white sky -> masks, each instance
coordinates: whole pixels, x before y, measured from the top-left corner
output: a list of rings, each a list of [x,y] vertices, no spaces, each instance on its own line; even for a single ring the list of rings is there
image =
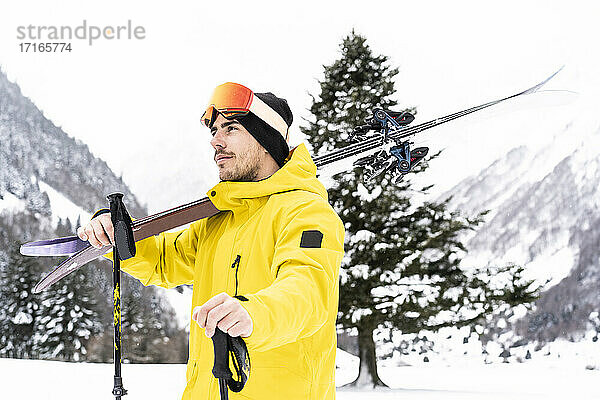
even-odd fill
[[[228,1],[226,8],[216,2],[186,1],[155,2],[106,0],[102,2],[17,0],[2,3],[0,18],[0,66],[56,125],[89,145],[94,154],[106,160],[150,208],[151,212],[199,197],[217,180],[206,129],[198,123],[207,99],[215,86],[226,81],[238,81],[257,91],[269,91],[288,99],[295,116],[294,132],[298,132],[298,123],[309,114],[310,93],[317,94],[317,80],[322,78],[322,67],[339,57],[339,43],[354,28],[366,37],[375,53],[388,55],[400,71],[395,82],[401,106],[418,106],[417,123],[522,90],[543,79],[563,64],[568,65],[550,87],[575,90],[590,99],[600,99],[600,58],[598,49],[600,6],[591,1],[495,1],[294,2]],[[486,155],[458,161],[459,150],[445,154],[458,171],[437,182],[442,191],[464,174],[473,173],[527,136],[522,132],[567,123],[581,114],[565,106],[545,108],[538,103],[523,103],[523,112],[512,114],[510,121],[490,115],[446,127],[438,147],[458,142],[468,150],[480,151]],[[98,26],[126,24],[128,19],[147,30],[143,41],[98,41],[92,46],[74,40],[72,53],[40,54],[20,53],[15,28],[21,25],[80,25],[83,20]],[[522,129],[509,139],[481,138],[481,131],[512,132]],[[427,143],[434,151],[437,139],[433,137]],[[557,111],[570,115],[556,118]]]

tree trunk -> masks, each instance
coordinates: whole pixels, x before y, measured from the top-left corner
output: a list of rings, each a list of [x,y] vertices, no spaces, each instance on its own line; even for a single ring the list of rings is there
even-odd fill
[[[359,362],[359,373],[357,378],[352,382],[343,386],[362,387],[368,387],[373,388],[377,386],[387,387],[388,386],[382,382],[378,375],[377,370],[375,346],[373,338],[373,328],[368,328],[358,327],[359,336],[358,334]]]

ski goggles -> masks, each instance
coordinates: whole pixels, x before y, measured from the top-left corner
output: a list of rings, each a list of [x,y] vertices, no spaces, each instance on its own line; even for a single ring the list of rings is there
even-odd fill
[[[288,136],[288,126],[282,117],[274,110],[265,103],[248,88],[240,84],[228,82],[216,87],[210,100],[208,106],[201,119],[205,126],[211,128],[217,118],[219,113],[229,120],[244,116],[251,112],[280,133],[287,142]]]

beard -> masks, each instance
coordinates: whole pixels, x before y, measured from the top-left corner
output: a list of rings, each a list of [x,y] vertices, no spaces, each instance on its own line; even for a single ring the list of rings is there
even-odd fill
[[[231,155],[232,157],[228,163],[233,165],[227,167],[219,167],[219,177],[221,181],[238,181],[247,182],[256,180],[260,169],[260,161],[261,149],[257,146],[255,147],[251,147],[242,152],[237,154],[233,153],[220,152],[216,154],[221,154]]]

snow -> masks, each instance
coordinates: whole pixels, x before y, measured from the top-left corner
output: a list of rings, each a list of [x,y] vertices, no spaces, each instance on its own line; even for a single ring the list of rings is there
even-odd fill
[[[85,398],[89,400],[113,398],[112,394],[114,369],[113,364],[69,363],[50,361],[32,360],[0,359],[0,368],[3,378],[3,382],[10,382],[10,385],[4,385],[2,398],[17,398],[42,400],[67,399],[80,399]],[[122,369],[124,387],[130,392],[125,399],[129,400],[142,399],[179,399],[185,385],[185,365],[151,365],[147,364],[133,365],[123,364]],[[35,378],[35,384],[31,383]]]
[[[55,226],[58,222],[59,218],[63,219],[70,218],[69,219],[73,225],[77,222],[78,217],[81,217],[81,223],[88,221],[91,217],[91,214],[75,204],[60,193],[44,182],[40,180],[38,183],[41,191],[47,194],[50,202],[52,213],[52,221]]]
[[[12,213],[21,211],[25,210],[25,201],[18,198],[11,193],[7,191],[7,192],[2,193],[2,199],[0,199],[0,211],[5,211]]]
[[[340,367],[336,372],[337,399],[343,400],[364,399],[468,399],[488,400],[497,399],[542,399],[546,400],[563,399],[567,396],[580,400],[600,398],[600,371],[577,368],[574,364],[562,362],[560,366],[535,362],[485,365],[476,363],[463,365],[424,364],[409,366],[380,366],[379,373],[382,380],[392,388],[377,389],[340,387],[356,378],[358,371],[358,358],[338,349],[337,362]],[[84,398],[91,400],[111,398],[114,368],[112,364],[89,364],[34,360],[0,359],[0,369],[4,381],[11,385],[3,385],[3,398],[18,398],[44,400],[57,399],[67,400]],[[123,364],[122,371],[124,386],[129,392],[126,399],[179,399],[185,386],[185,364]]]
[[[179,327],[189,329],[189,325],[191,320],[192,290],[184,289],[184,293],[180,293],[174,289],[170,289],[162,291],[171,305],[174,309],[176,313]]]
[[[600,376],[597,371],[573,371],[561,369],[537,368],[522,364],[502,364],[498,365],[472,366],[459,367],[437,366],[382,368],[380,374],[381,379],[392,386],[395,390],[368,391],[368,398],[385,399],[502,399],[562,399],[566,396],[573,396],[579,399],[592,399],[600,396],[596,383]],[[348,391],[338,388],[338,399],[351,399],[366,398],[365,393],[357,390]]]
[[[544,287],[544,291],[555,285],[570,274],[572,268],[575,264],[577,260],[577,253],[573,248],[567,246],[554,251],[547,251],[543,254],[537,257],[531,262],[526,265],[526,270],[523,275],[525,279],[534,279],[540,283],[549,280],[549,281]]]
[[[443,192],[467,175],[474,174],[514,146],[529,146],[529,151],[517,168],[522,182],[536,182],[544,178],[562,157],[575,151],[582,133],[597,129],[598,55],[593,52],[596,12],[583,7],[525,5],[515,2],[510,6],[498,4],[495,10],[465,6],[450,18],[443,11],[429,34],[427,29],[401,45],[389,37],[390,27],[364,17],[357,25],[377,52],[391,55],[394,65],[402,65],[396,87],[405,105],[418,105],[418,119],[414,124],[527,87],[566,59],[569,65],[549,86],[587,91],[576,104],[546,104],[559,98],[542,94],[520,98],[440,127],[421,137],[432,150],[447,148],[427,173],[411,178],[420,184],[436,183],[432,194]],[[94,68],[107,68],[96,60],[106,58],[99,48],[94,55],[79,53],[77,62],[48,64],[51,73],[39,74],[38,63],[4,50],[6,68],[50,115],[124,173],[154,212],[201,196],[215,176],[214,164],[197,162],[210,156],[204,137],[198,133],[197,111],[204,96],[225,79],[243,79],[266,89],[273,88],[289,99],[298,121],[307,116],[307,85],[334,54],[340,36],[349,30],[356,7],[345,7],[337,21],[321,20],[332,14],[304,16],[312,7],[304,7],[282,41],[302,37],[293,46],[313,46],[303,66],[295,68],[297,79],[289,80],[289,68],[267,68],[249,58],[243,69],[236,64],[233,72],[218,62],[210,67],[224,72],[204,74],[200,85],[192,73],[204,59],[198,56],[185,63],[187,70],[167,78],[156,93],[170,93],[166,86],[194,88],[185,93],[170,94],[171,106],[143,98],[144,90],[131,90],[132,85],[144,85],[149,79],[129,79],[141,70],[132,62],[129,69],[96,81],[96,91],[75,83],[82,79],[60,79]],[[563,398],[565,394],[577,398],[598,398],[598,371],[585,371],[586,364],[600,368],[598,342],[572,343],[560,340],[547,345],[537,352],[550,355],[521,364],[484,365],[474,358],[461,358],[463,334],[444,332],[433,336],[439,355],[429,355],[430,365],[420,365],[424,355],[410,357],[413,366],[381,368],[381,378],[398,389],[366,395],[360,391],[340,391],[339,399],[368,398]],[[4,389],[5,397],[81,398],[80,393],[91,394],[91,399],[110,397],[112,367],[98,364],[74,364],[0,359],[4,379],[13,384]],[[126,365],[123,371],[130,398],[179,398],[185,373],[182,366]],[[564,236],[526,266],[527,273],[541,281],[550,278],[549,287],[567,276],[577,255]],[[55,225],[59,217],[85,221],[89,215],[42,181],[38,184],[49,196]],[[143,132],[146,144],[135,151],[145,157],[118,154],[106,139],[106,131],[123,139],[122,132]],[[177,312],[180,326],[189,325],[190,293],[166,292]],[[182,18],[176,25],[192,31],[175,32],[174,37],[192,37],[201,42],[206,32],[218,31]],[[522,260],[526,264],[528,256],[525,246],[515,246],[501,260],[490,254],[477,254],[482,263]],[[426,6],[413,5],[413,16],[395,37],[401,38],[432,15]],[[8,192],[0,202],[0,210],[23,210],[26,204]],[[15,6],[4,16],[48,13],[40,3],[39,7]],[[165,40],[142,50],[138,63],[155,58],[156,46],[170,46],[178,41]],[[126,87],[122,92],[143,94],[141,99],[122,96],[122,103],[138,105],[133,108],[120,105],[114,95],[114,87]],[[498,206],[515,194],[509,190],[489,204],[492,218]],[[577,170],[576,181],[585,181],[587,174],[596,174],[590,163]],[[166,57],[153,68],[145,69],[148,78],[155,76],[172,57]],[[593,159],[600,143],[589,143],[579,153],[588,152],[587,160]],[[341,369],[338,382],[352,381],[353,368]],[[89,127],[91,113],[114,116]],[[161,21],[161,11],[149,10],[148,23]],[[538,232],[524,230],[523,245],[528,245]],[[481,31],[474,43],[456,35]],[[347,365],[357,361],[350,354],[339,355]],[[40,384],[32,385],[26,380],[33,372]],[[77,101],[91,92],[98,94],[86,102]],[[332,182],[325,169],[322,178],[328,187]],[[541,147],[548,149],[534,158],[532,151]],[[62,394],[62,386],[70,383],[76,386]],[[600,196],[590,196],[588,200],[600,205]],[[164,131],[172,132],[172,140],[164,141]],[[124,135],[138,144],[140,135]],[[304,40],[306,35],[319,35],[319,40]],[[511,32],[499,28],[511,21]],[[477,351],[476,343],[469,342],[469,351]],[[337,164],[349,169],[350,159]],[[150,108],[155,119],[144,118]],[[445,342],[437,340],[448,335],[453,338]],[[261,51],[246,51],[262,58]],[[79,376],[78,383],[64,377]],[[158,384],[146,388],[153,377]],[[82,58],[90,64],[81,69]],[[249,41],[262,47],[261,40]],[[436,32],[447,32],[442,39]],[[121,146],[129,152],[132,146]],[[449,46],[461,42],[465,46]]]

